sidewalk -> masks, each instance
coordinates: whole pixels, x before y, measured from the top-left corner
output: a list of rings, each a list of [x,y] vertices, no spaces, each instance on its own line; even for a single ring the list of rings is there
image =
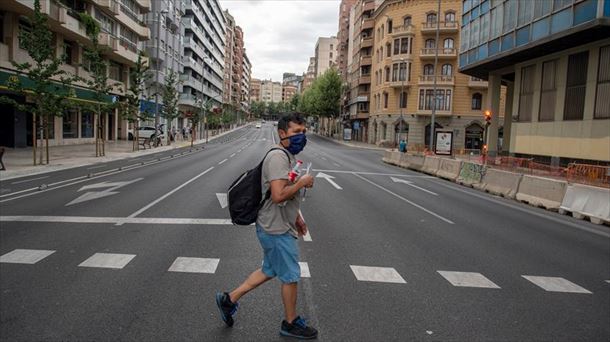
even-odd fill
[[[349,141],[349,142],[321,135],[318,133],[313,133],[317,136],[327,140],[331,141],[347,146],[357,148],[375,150],[383,151],[388,150],[388,148],[384,148],[376,146],[377,145],[362,142],[354,141]]]
[[[169,146],[164,146],[143,149],[136,151],[132,151],[132,141],[119,140],[105,143],[105,156],[101,157],[95,157],[95,144],[86,144],[55,146],[49,147],[49,164],[33,166],[32,153],[32,148],[6,148],[3,160],[6,170],[0,172],[0,179],[5,180],[30,175],[36,175],[61,170],[117,160],[147,155],[179,148],[190,146],[191,142],[181,140],[175,141]],[[211,141],[242,127],[242,126],[213,136],[209,136],[208,140]],[[194,145],[205,143],[205,139],[194,140]]]

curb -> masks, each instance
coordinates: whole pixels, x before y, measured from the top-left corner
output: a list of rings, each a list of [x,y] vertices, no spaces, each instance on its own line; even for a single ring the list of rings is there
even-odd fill
[[[383,151],[387,150],[387,148],[373,147],[354,145],[354,144],[347,143],[343,141],[324,136],[317,133],[312,133],[319,137],[332,142],[346,146],[354,148],[364,149],[373,150]]]

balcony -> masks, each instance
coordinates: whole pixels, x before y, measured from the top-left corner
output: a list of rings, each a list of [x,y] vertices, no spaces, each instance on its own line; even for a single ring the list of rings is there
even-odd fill
[[[406,88],[411,86],[411,82],[407,80],[402,81],[400,80],[396,80],[394,81],[386,82],[383,84],[388,85],[393,88]]]
[[[488,87],[488,81],[483,80],[479,78],[473,77],[469,77],[468,86],[469,87],[475,89],[487,89]]]
[[[118,45],[119,41],[116,37],[110,35],[110,34],[103,32],[99,34],[99,43],[102,47],[103,46],[110,48],[113,52],[118,50],[119,43]]]
[[[195,107],[197,106],[197,97],[194,95],[187,93],[181,93],[179,97],[179,105]]]
[[[372,65],[372,57],[370,56],[362,56],[361,59],[360,64],[361,66]]]
[[[439,24],[439,31],[441,34],[444,33],[457,33],[458,31],[458,23],[457,21],[451,22],[447,22],[441,21]],[[424,22],[423,24],[422,22],[421,32],[424,33],[436,33],[437,23],[438,22]]]
[[[138,19],[131,13],[126,12],[125,8],[121,7],[119,14],[116,17],[118,21],[122,23],[136,33],[141,39],[146,40],[150,40],[150,29],[142,21]]]
[[[195,52],[198,56],[202,58],[206,57],[206,55],[204,49],[191,38],[189,37],[185,37],[184,40],[184,47],[190,49]]]
[[[400,54],[392,55],[391,58],[392,62],[412,62],[412,59],[410,54],[406,53],[402,53]]]
[[[371,1],[373,0],[366,2],[365,2],[363,6],[363,12],[370,11],[376,10],[375,9],[375,1]]]
[[[374,28],[375,23],[373,18],[366,18],[362,20],[361,30],[371,29]]]
[[[143,11],[141,12],[149,12],[151,8],[151,0],[135,0],[140,7],[141,7]]]
[[[370,84],[371,82],[371,78],[370,74],[366,74],[368,75],[363,75],[359,77],[358,82],[359,85],[366,84]]]
[[[371,37],[361,38],[361,44],[360,48],[365,48],[374,46],[373,45],[373,38]]]
[[[184,66],[186,68],[190,68],[198,73],[198,74],[203,75],[203,68],[202,64],[197,62],[191,57],[185,57],[185,61]]]
[[[138,51],[135,45],[123,38],[118,39],[118,44],[117,49],[113,55],[116,56],[119,62],[132,66],[134,66],[138,58]]]
[[[406,26],[399,26],[393,27],[393,29],[391,35],[394,38],[402,36],[413,35],[415,35],[415,29],[413,25],[408,25]]]
[[[443,59],[450,58],[456,58],[457,56],[457,49],[453,48],[439,48],[438,51],[438,57]],[[425,49],[421,49],[420,58],[423,59],[435,58],[436,50],[438,49],[434,48],[423,48]]]
[[[433,85],[434,83],[435,77],[436,79],[437,85],[448,86],[453,86],[454,84],[454,76],[438,75],[440,76],[428,75],[421,75],[423,76],[419,76],[419,80],[418,84],[421,85]]]
[[[183,86],[187,86],[197,90],[199,90],[202,88],[202,84],[201,80],[197,79],[194,77],[190,75],[180,75],[180,81],[182,82]]]
[[[93,2],[99,6],[103,11],[112,16],[118,15],[119,13],[119,5],[117,1],[115,0],[93,0]]]

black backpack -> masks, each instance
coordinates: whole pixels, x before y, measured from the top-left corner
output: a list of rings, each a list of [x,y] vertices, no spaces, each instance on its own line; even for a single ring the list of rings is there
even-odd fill
[[[290,157],[286,151],[280,148],[271,148],[265,155],[262,161],[254,168],[245,172],[234,181],[229,188],[227,193],[230,215],[232,223],[238,225],[250,225],[256,221],[259,211],[262,207],[265,201],[270,198],[271,193],[269,188],[263,200],[261,184],[263,163],[268,154],[274,150],[280,150],[284,152],[290,161]]]

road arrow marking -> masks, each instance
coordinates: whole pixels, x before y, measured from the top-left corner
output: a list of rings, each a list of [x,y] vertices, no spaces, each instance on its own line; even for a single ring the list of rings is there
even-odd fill
[[[340,186],[335,182],[331,179],[334,179],[335,177],[328,175],[322,172],[321,172],[316,175],[316,178],[323,178],[325,179],[338,190],[342,190],[342,187]]]
[[[220,204],[221,208],[225,209],[228,205],[227,194],[225,193],[216,193],[217,198]]]
[[[108,189],[101,191],[91,191],[87,192],[65,205],[68,206],[79,203],[118,194],[119,192],[115,190],[135,182],[142,180],[144,178],[140,178],[129,181],[121,182],[105,182],[89,185],[84,186],[79,189],[78,192],[86,190],[105,188]]]
[[[395,177],[391,177],[392,181],[396,183],[402,183],[408,185],[412,187],[420,190],[426,192],[435,196],[438,196],[438,194],[436,193],[420,187],[418,186],[413,184],[413,182],[401,179]]]

